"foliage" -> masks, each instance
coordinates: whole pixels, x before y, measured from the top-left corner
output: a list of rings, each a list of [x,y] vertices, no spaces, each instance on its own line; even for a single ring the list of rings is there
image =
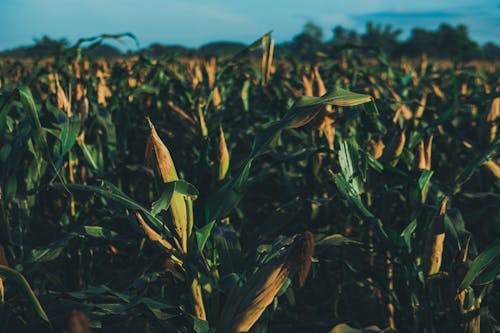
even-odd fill
[[[456,63],[430,60],[424,55],[414,60],[390,60],[374,46],[364,50],[333,44],[334,56],[318,54],[312,58],[277,59],[270,33],[265,35],[250,46],[219,58],[188,56],[158,58],[146,53],[104,60],[94,58],[83,50],[88,43],[99,47],[105,39],[134,35],[124,34],[83,39],[58,53],[56,58],[15,60],[0,59],[0,245],[1,329],[18,332],[77,332],[76,326],[103,332],[362,332],[375,331],[454,332],[493,332],[498,326],[493,309],[498,308],[500,143],[497,132],[500,101],[497,65],[486,62]],[[372,25],[371,35],[392,43],[398,32]],[[336,28],[336,36],[350,42],[359,39]],[[314,43],[322,38],[311,26],[306,38]]]

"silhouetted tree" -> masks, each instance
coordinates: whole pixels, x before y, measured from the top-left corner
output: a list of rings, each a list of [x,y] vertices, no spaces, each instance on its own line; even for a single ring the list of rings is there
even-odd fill
[[[339,25],[332,29],[332,38],[324,43],[322,28],[312,22],[307,22],[304,26],[302,32],[294,36],[292,41],[276,45],[275,56],[280,57],[287,57],[302,61],[306,60],[314,61],[319,51],[333,55],[344,46],[354,46],[354,53],[365,52],[369,49],[376,48],[395,58],[403,56],[417,57],[424,53],[432,57],[460,60],[480,59],[495,60],[500,59],[500,47],[490,42],[481,47],[471,39],[465,25],[452,26],[448,24],[441,24],[438,29],[433,31],[415,27],[411,32],[409,37],[404,41],[399,40],[402,30],[394,28],[390,25],[375,24],[368,22],[364,33],[360,35],[354,30],[345,28]],[[196,54],[219,57],[235,54],[245,48],[245,44],[232,42],[212,42],[204,45],[197,50],[191,49],[178,45],[167,45],[153,44],[140,52],[156,57],[167,57],[190,56]],[[34,45],[20,47],[0,52],[0,57],[43,57],[61,55],[63,51],[68,49],[69,43],[64,39],[52,39],[47,36],[34,40]],[[98,45],[85,50],[92,56],[115,57],[124,55],[117,49],[107,45]]]
[[[346,44],[360,44],[361,42],[361,38],[357,32],[355,30],[347,29],[339,25],[332,29],[333,36],[332,40],[332,44],[335,46],[342,46]]]
[[[294,37],[291,43],[287,45],[288,48],[294,56],[300,59],[304,60],[309,59],[313,59],[318,51],[322,49],[323,44],[322,40],[323,36],[322,28],[318,26],[311,22],[308,22],[304,27],[302,32]]]
[[[123,54],[120,50],[115,47],[108,45],[104,44],[100,44],[88,49],[88,54],[93,57],[114,58],[122,56]]]
[[[213,56],[218,57],[222,56],[235,54],[239,52],[245,48],[245,44],[234,42],[226,42],[222,41],[220,42],[215,42],[203,45],[198,50],[198,52],[205,56]]]
[[[404,55],[413,57],[420,56],[423,52],[430,56],[437,56],[438,50],[436,43],[436,39],[435,32],[429,31],[420,28],[416,28],[411,31],[409,39],[399,45],[394,55],[398,57]]]
[[[393,29],[392,25],[387,25],[384,27],[381,25],[375,25],[371,22],[368,22],[366,26],[366,31],[361,37],[362,41],[364,45],[377,47],[381,50],[390,55],[395,51],[399,44],[398,38],[402,33],[402,29]]]
[[[147,54],[154,57],[171,57],[188,56],[192,55],[193,51],[183,46],[179,45],[163,45],[156,43],[151,45],[143,51]]]
[[[437,31],[429,31],[422,29],[413,29],[410,38],[405,42],[401,44],[396,55],[402,55],[417,56],[425,52],[430,56],[442,58],[449,58],[457,60],[464,60],[477,59],[481,58],[481,51],[477,43],[470,39],[467,29],[464,25],[460,25],[455,28],[447,24],[441,24]]]
[[[32,52],[32,56],[44,57],[57,55],[64,51],[69,45],[69,42],[65,39],[52,39],[45,35],[40,39],[34,38],[35,45],[29,51]]]
[[[488,42],[483,46],[482,51],[484,59],[489,60],[496,60],[500,59],[500,47],[491,42]]]

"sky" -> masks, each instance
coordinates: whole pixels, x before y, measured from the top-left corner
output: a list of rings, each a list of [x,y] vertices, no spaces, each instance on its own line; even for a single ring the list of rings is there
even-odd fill
[[[279,42],[290,40],[301,31],[306,22],[311,21],[323,28],[325,40],[332,37],[331,29],[338,25],[364,32],[367,21],[391,25],[404,30],[403,38],[407,37],[413,27],[435,29],[444,22],[454,25],[466,23],[473,39],[481,43],[492,41],[500,45],[500,2],[489,0],[342,0],[255,0],[249,1],[231,0],[23,0],[0,0],[0,50],[32,44],[34,39],[47,35],[52,38],[67,38],[71,43],[82,37],[90,37],[105,33],[131,32],[137,36],[141,47],[146,47],[152,43],[179,44],[191,47],[198,47],[211,41],[233,41],[250,43],[272,29],[273,37]],[[134,49],[135,45],[132,40],[124,41],[123,49]]]

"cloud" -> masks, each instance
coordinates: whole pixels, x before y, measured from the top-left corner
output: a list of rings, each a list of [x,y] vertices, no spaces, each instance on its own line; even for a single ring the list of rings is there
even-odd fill
[[[387,20],[395,20],[393,19],[402,20],[427,19],[440,19],[438,20],[454,18],[460,16],[455,13],[443,11],[431,11],[415,12],[383,11],[380,12],[371,13],[360,15],[353,15],[356,21],[360,21],[365,22],[370,19]]]
[[[482,43],[488,41],[500,42],[500,26],[498,22],[499,13],[494,7],[492,11],[489,7],[471,6],[465,6],[447,10],[417,11],[384,11],[368,13],[360,15],[352,15],[351,18],[359,24],[363,24],[369,21],[376,23],[390,24],[398,28],[403,28],[407,34],[402,37],[407,36],[412,28],[417,27],[423,27],[429,29],[434,29],[444,22],[453,25],[464,24],[468,26],[470,34],[477,40]]]

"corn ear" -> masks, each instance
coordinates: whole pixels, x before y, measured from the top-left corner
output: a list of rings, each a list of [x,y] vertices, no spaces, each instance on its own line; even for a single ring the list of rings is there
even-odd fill
[[[146,151],[146,158],[150,157],[152,152],[154,152],[158,168],[161,174],[162,178],[164,182],[168,182],[175,181],[179,179],[172,159],[169,151],[162,141],[158,135],[154,126],[148,116],[146,119],[148,123],[150,130],[150,137],[149,135]]]
[[[66,94],[60,84],[58,75],[56,73],[55,80],[56,78],[57,99],[57,105],[58,109],[60,109],[64,110],[68,117],[72,116],[71,106]]]
[[[313,67],[314,73],[314,77],[316,81],[318,91],[317,95],[320,96],[322,96],[326,94],[327,92],[325,85],[319,72],[318,64]]]
[[[442,260],[444,240],[445,240],[444,223],[444,217],[446,212],[446,208],[448,197],[446,197],[441,201],[439,214],[430,227],[428,236],[425,245],[423,262],[424,266],[424,271],[426,276],[430,276],[438,273],[440,270]]]
[[[200,319],[205,320],[206,320],[206,314],[204,305],[203,301],[202,292],[201,286],[197,277],[193,278],[191,283],[190,288],[193,304],[193,308],[195,316]]]
[[[223,130],[221,125],[220,129],[219,140],[219,160],[218,177],[218,181],[221,181],[225,178],[229,168],[230,159],[226,141],[225,139]]]
[[[303,93],[304,96],[313,96],[313,79],[305,75],[302,75],[302,80],[304,92]]]
[[[262,42],[263,50],[261,62],[261,85],[265,86],[269,82],[272,69],[273,65],[272,65],[274,49],[274,41],[268,34],[262,38]]]
[[[209,61],[205,61],[204,64],[206,74],[207,72],[208,85],[209,89],[213,89],[215,81],[217,64],[216,63],[216,59],[215,57],[211,57]]]
[[[218,87],[215,87],[213,91],[212,104],[215,108],[215,109],[219,109],[221,105],[222,101],[219,89]]]
[[[222,333],[230,333],[247,332],[251,328],[274,298],[285,281],[290,271],[290,267],[284,261],[269,263],[261,269],[247,281],[246,285],[240,288],[236,287],[231,291],[221,314],[221,319],[218,331]]]
[[[423,140],[420,142],[419,149],[418,168],[422,170],[431,170],[431,166],[432,146],[433,136],[430,136],[426,147]]]
[[[107,103],[106,98],[107,98],[111,96],[111,91],[107,85],[106,86],[105,74],[99,69],[96,74],[96,76],[99,80],[97,88],[97,99],[98,103],[107,106]]]
[[[201,104],[199,103],[197,108],[200,130],[202,137],[207,137],[208,135],[208,129],[206,125],[205,118],[203,112],[203,108]]]
[[[417,119],[421,118],[425,110],[427,101],[427,94],[425,91],[421,98],[418,106],[414,116]]]
[[[483,127],[485,132],[487,136],[485,141],[489,144],[493,143],[496,138],[498,127],[497,123],[497,119],[500,114],[500,97],[496,97],[492,102],[488,113],[487,114]]]
[[[164,182],[171,182],[179,179],[172,159],[169,151],[161,140],[156,131],[154,126],[149,118],[146,119],[150,128],[150,134],[146,150],[146,157],[149,157],[153,151],[154,153],[156,162],[161,175]],[[170,207],[170,211],[172,218],[172,222],[181,246],[180,250],[184,253],[187,253],[188,223],[187,209],[185,200],[192,200],[177,192],[174,192],[171,199]]]
[[[421,170],[425,170],[426,168],[426,158],[424,142],[425,141],[421,140],[419,146],[418,164],[418,168]]]
[[[446,95],[444,93],[437,84],[433,83],[431,85],[433,91],[435,95],[443,101],[447,100],[446,99]]]
[[[258,271],[241,287],[235,286],[230,293],[227,299],[221,314],[218,331],[222,333],[230,333],[245,332],[249,331],[265,310],[271,303],[283,285],[289,274],[294,270],[299,271],[299,284],[303,284],[310,268],[310,264],[314,248],[314,239],[312,233],[306,232],[303,236],[297,237],[293,244],[289,248],[286,254],[272,260],[267,263]]]
[[[496,162],[491,160],[486,162],[483,164],[483,168],[484,166],[497,180],[500,179],[500,165]]]

